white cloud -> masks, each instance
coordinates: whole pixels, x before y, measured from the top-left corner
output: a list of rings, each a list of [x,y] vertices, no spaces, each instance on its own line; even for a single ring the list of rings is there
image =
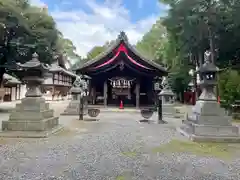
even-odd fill
[[[35,6],[45,6],[45,2],[44,4],[41,0],[30,0],[30,3]]]
[[[86,0],[86,4],[92,12],[90,13],[85,12],[84,9],[64,11],[59,8],[55,8],[55,10],[50,13],[56,21],[59,29],[63,34],[67,38],[71,39],[77,48],[77,51],[79,55],[83,56],[96,45],[103,45],[107,41],[115,40],[120,31],[125,31],[129,39],[130,43],[134,44],[141,39],[144,33],[145,33],[151,28],[152,24],[156,22],[157,16],[153,15],[134,23],[130,22],[130,13],[122,4],[122,0],[107,0],[103,3],[98,3],[94,0]],[[38,0],[32,0],[35,1],[40,1]]]

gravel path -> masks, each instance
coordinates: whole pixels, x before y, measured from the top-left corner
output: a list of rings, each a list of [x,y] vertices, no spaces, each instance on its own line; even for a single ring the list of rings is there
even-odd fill
[[[61,122],[66,125],[65,130],[47,139],[0,139],[0,180],[55,180],[59,179],[66,180],[137,180],[176,180],[184,179],[189,180],[234,180],[240,179],[240,158],[236,159],[232,162],[226,162],[213,158],[202,157],[181,153],[168,154],[153,153],[152,149],[175,138],[184,138],[177,134],[172,125],[140,124],[135,121],[140,117],[127,113],[107,113],[101,116],[101,121],[97,122],[79,122],[76,117],[61,117]]]

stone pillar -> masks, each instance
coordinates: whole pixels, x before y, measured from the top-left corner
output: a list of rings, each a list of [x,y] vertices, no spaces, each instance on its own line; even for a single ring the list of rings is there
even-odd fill
[[[94,85],[92,88],[92,104],[95,105],[96,103],[96,87]]]
[[[104,95],[103,93],[104,97],[104,107],[107,107],[107,97],[108,99],[107,95],[108,91],[107,86],[107,81],[105,81],[104,84],[104,91],[103,89]]]
[[[140,85],[139,81],[137,81],[136,86],[136,92],[135,90],[136,94],[136,108],[139,108],[140,104]]]

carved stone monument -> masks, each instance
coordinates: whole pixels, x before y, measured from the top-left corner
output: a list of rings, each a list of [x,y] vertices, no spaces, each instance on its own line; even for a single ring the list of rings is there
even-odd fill
[[[80,77],[79,77],[74,81],[73,86],[70,91],[71,91],[72,97],[72,99],[67,107],[61,115],[79,115],[80,113],[80,103],[83,103],[85,107],[83,111],[84,116],[86,113],[87,115],[86,105],[87,107],[86,101],[84,101],[84,97],[86,97],[86,94],[83,93],[86,93],[87,87],[86,81],[84,80]],[[85,102],[80,102],[83,101]]]
[[[158,95],[160,96],[158,97],[162,99],[162,111],[163,115],[173,115],[175,114],[174,103],[173,105],[174,101],[174,94],[170,86],[167,78],[165,76],[162,81],[162,85],[163,89],[161,91]]]
[[[210,60],[210,53],[206,51],[205,56],[205,63],[199,68],[197,72],[200,76],[200,84],[202,88],[202,93],[199,98],[195,105],[192,109],[191,115],[187,115],[187,120],[183,121],[183,125],[178,129],[180,133],[188,137],[194,141],[202,141],[223,142],[227,142],[240,141],[239,131],[238,127],[231,125],[231,117],[225,115],[225,111],[220,106],[217,102],[217,99],[214,93],[214,88],[217,82],[216,78],[218,69]]]
[[[46,137],[51,134],[63,128],[59,123],[58,117],[54,117],[54,111],[49,108],[49,104],[45,102],[45,100],[42,96],[41,92],[40,87],[49,68],[43,64],[39,61],[37,53],[34,53],[31,60],[23,64],[17,63],[17,68],[15,69],[15,73],[21,80],[27,84],[27,91],[25,97],[21,101],[21,103],[17,104],[15,109],[11,113],[8,121],[2,121],[2,131],[4,131],[0,133],[0,136],[11,137]]]

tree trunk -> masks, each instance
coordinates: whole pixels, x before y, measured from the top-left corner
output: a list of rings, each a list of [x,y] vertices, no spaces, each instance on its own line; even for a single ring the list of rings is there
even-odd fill
[[[215,55],[214,44],[214,40],[211,28],[209,28],[209,42],[210,46],[211,58],[211,62],[214,63],[215,63]]]
[[[202,66],[203,62],[202,53],[199,49],[198,54],[198,58],[199,66]]]
[[[0,58],[0,88],[3,87],[3,76],[6,71],[5,67],[2,66],[7,62],[6,58],[2,58],[1,60]]]

